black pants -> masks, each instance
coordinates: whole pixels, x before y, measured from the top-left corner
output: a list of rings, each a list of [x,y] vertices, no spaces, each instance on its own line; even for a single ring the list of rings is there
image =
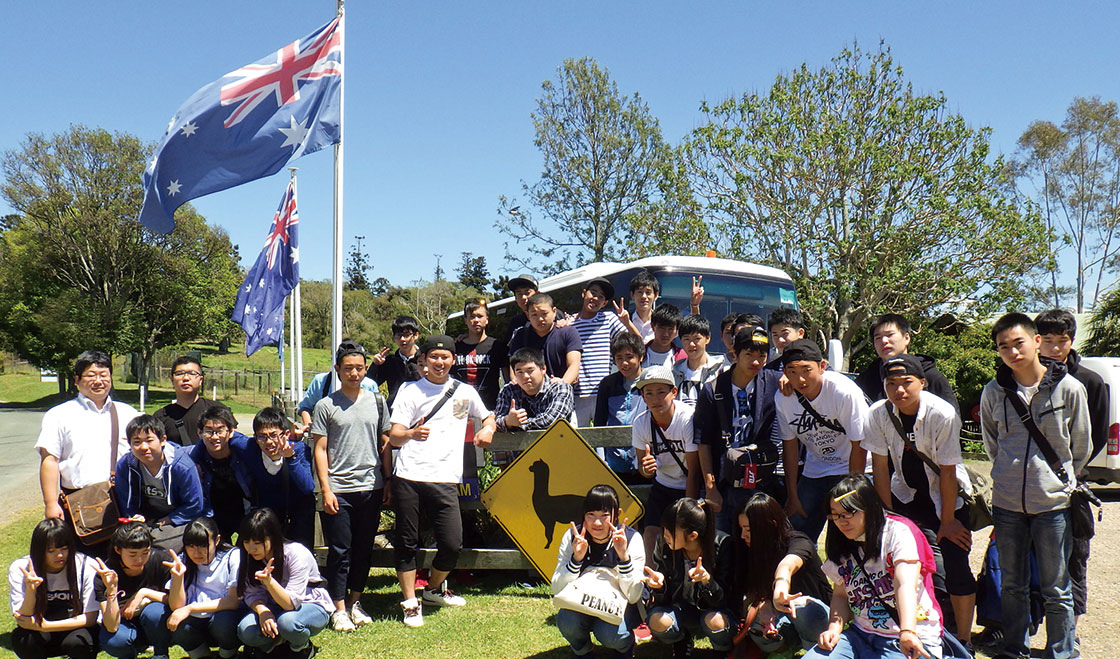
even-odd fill
[[[39,632],[16,627],[11,634],[12,648],[19,659],[45,659],[49,657],[68,656],[72,659],[94,659],[98,651],[96,640],[97,636],[97,627],[83,628],[66,632]]]
[[[314,495],[303,497],[293,498],[288,508],[281,516],[285,523],[285,538],[299,543],[314,552],[314,515],[316,504]]]
[[[244,499],[230,497],[221,501],[212,501],[213,515],[214,520],[224,541],[231,542],[233,534],[238,532],[241,522],[246,514],[246,507]]]
[[[933,579],[935,589],[944,591],[951,596],[967,596],[977,593],[977,582],[969,563],[969,552],[946,538],[937,543],[936,536],[940,526],[940,519],[932,509],[924,510],[912,505],[901,503],[897,498],[892,496],[892,502],[897,512],[911,519],[924,533],[933,551],[938,570]],[[955,511],[955,518],[967,528],[970,514],[965,506]]]
[[[432,565],[435,570],[449,571],[455,568],[462,545],[463,532],[458,497],[458,486],[454,483],[433,483],[412,481],[394,477],[392,494],[396,519],[396,539],[394,543],[396,568],[400,572],[416,569],[416,554],[420,532],[420,513],[422,509],[432,525],[436,539],[437,553]]]
[[[1071,581],[1075,616],[1084,615],[1087,610],[1087,565],[1090,555],[1090,539],[1074,539],[1072,541],[1072,549],[1068,569]]]
[[[333,600],[343,600],[348,591],[361,592],[364,588],[369,574],[372,546],[379,524],[383,489],[336,493],[339,511],[333,515],[322,512],[320,516],[324,538],[328,548],[326,571],[327,588]]]

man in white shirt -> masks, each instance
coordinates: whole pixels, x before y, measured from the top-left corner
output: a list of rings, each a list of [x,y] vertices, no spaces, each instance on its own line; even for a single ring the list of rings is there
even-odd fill
[[[786,507],[792,526],[816,541],[823,527],[828,510],[826,504],[827,492],[848,473],[864,473],[866,469],[866,451],[860,447],[869,409],[862,391],[850,378],[828,369],[819,346],[811,340],[801,339],[789,344],[782,353],[783,371],[795,391],[792,396],[775,393],[775,404],[780,436],[783,441],[783,456],[788,497]],[[805,446],[804,467],[799,466],[800,446]]]
[[[420,365],[426,369],[424,378],[401,385],[391,414],[390,443],[401,450],[394,468],[393,501],[396,517],[395,561],[403,598],[404,623],[412,628],[424,625],[420,602],[415,594],[416,554],[419,538],[419,520],[421,507],[425,510],[435,532],[437,552],[421,601],[434,606],[463,606],[466,600],[447,589],[446,578],[456,564],[462,545],[462,530],[457,485],[462,478],[464,441],[468,420],[481,420],[482,429],[474,435],[474,445],[483,448],[489,445],[496,430],[495,416],[484,405],[474,388],[451,379],[449,373],[455,361],[455,340],[445,335],[432,335],[425,340],[420,351]]]
[[[125,431],[127,423],[140,414],[129,405],[111,400],[112,366],[110,357],[102,351],[90,350],[80,354],[74,364],[75,382],[79,396],[49,409],[43,417],[40,435],[34,447],[41,455],[40,482],[43,497],[45,518],[64,518],[64,512],[59,499],[60,493],[69,492],[108,480],[115,466],[112,462],[112,440],[117,441],[117,458],[127,455],[130,451]],[[116,437],[110,438],[115,419]]]

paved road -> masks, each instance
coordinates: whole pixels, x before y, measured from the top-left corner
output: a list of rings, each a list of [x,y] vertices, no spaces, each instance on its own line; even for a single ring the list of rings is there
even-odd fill
[[[38,454],[33,448],[39,433],[43,411],[2,408],[0,412],[0,525],[22,510],[41,504],[37,475],[39,460]]]

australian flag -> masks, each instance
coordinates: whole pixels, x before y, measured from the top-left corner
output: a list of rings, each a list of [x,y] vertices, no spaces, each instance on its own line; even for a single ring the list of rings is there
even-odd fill
[[[298,224],[295,181],[289,183],[275,216],[262,250],[239,290],[231,320],[241,326],[246,334],[246,354],[250,355],[265,345],[277,345],[282,357],[285,299],[299,281]]]
[[[139,222],[152,229],[166,234],[174,228],[173,213],[184,202],[276,173],[290,161],[340,141],[340,91],[342,75],[343,16],[339,15],[326,25],[253,64],[239,68],[196,92],[175,114],[152,161],[148,165],[143,176],[144,199]]]

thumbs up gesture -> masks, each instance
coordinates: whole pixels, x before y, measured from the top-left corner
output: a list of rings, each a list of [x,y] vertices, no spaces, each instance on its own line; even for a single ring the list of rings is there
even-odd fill
[[[506,425],[509,427],[523,427],[527,422],[528,416],[525,410],[517,406],[516,398],[511,398],[510,409],[505,418]]]
[[[641,475],[647,478],[652,478],[655,474],[657,470],[657,464],[656,459],[649,444],[646,444],[644,451],[639,460],[638,468]]]
[[[702,566],[702,556],[698,557],[694,567],[688,571],[688,576],[693,583],[707,584],[711,577],[707,570]]]

